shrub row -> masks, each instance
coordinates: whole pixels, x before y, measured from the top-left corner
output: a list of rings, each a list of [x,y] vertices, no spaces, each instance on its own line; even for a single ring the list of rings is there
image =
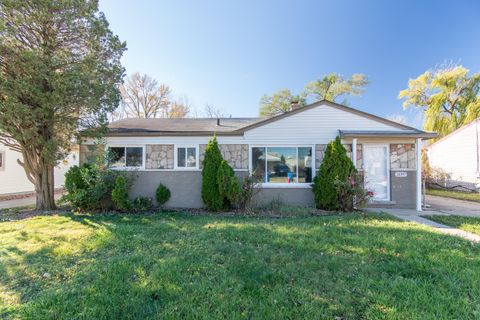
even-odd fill
[[[342,144],[341,139],[338,137],[327,145],[323,161],[313,182],[312,187],[317,208],[332,211],[351,211],[365,204],[372,193],[367,191],[363,188],[361,178]],[[212,211],[218,211],[227,210],[236,207],[244,210],[251,205],[255,192],[255,182],[253,176],[247,177],[241,184],[236,177],[233,170],[223,158],[219,149],[216,136],[207,145],[203,164],[202,177],[202,198],[207,208]]]
[[[71,167],[65,175],[65,187],[66,193],[62,198],[62,202],[67,202],[76,209],[84,211],[89,210],[99,211],[116,210],[126,212],[138,212],[151,210],[153,207],[152,199],[148,197],[137,197],[132,200],[129,197],[129,190],[134,180],[134,175],[130,172],[117,171],[109,169],[96,163],[91,164],[85,164],[80,167],[76,166]],[[160,206],[166,203],[169,199],[171,195],[169,189],[161,183],[156,190],[156,198],[157,202]]]
[[[81,167],[74,166],[65,174],[65,187],[67,192],[63,199],[79,210],[104,210],[115,209],[121,211],[147,211],[153,207],[152,199],[145,197],[129,198],[129,191],[134,179],[133,173],[111,170],[99,164],[86,164]],[[326,148],[323,161],[313,181],[312,188],[317,208],[332,211],[350,211],[366,203],[372,193],[365,190],[362,186],[361,178],[341,142],[338,136],[334,141],[330,142]],[[223,211],[235,208],[248,211],[252,208],[253,200],[258,189],[254,175],[248,176],[241,181],[236,177],[233,169],[223,157],[220,150],[215,136],[206,147],[202,173],[202,199],[207,208],[212,211]],[[156,190],[156,200],[159,205],[165,204],[170,198],[171,194],[169,189],[161,183]]]

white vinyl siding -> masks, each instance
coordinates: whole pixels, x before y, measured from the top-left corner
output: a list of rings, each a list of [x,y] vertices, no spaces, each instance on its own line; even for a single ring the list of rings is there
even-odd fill
[[[321,105],[317,107],[264,125],[250,130],[245,133],[245,140],[251,143],[267,143],[271,144],[292,143],[319,144],[325,144],[334,139],[338,134],[338,130],[372,130],[399,131],[403,130],[397,127],[390,125],[362,116],[326,105]]]
[[[462,128],[439,141],[427,148],[430,166],[440,168],[451,175],[451,180],[463,181],[474,184],[478,183],[479,167],[479,151],[477,147],[477,135],[480,130],[480,119],[473,123]]]
[[[0,151],[4,156],[4,162],[5,166],[3,170],[0,170],[0,195],[28,192],[34,192],[34,185],[27,179],[24,169],[18,164],[17,159],[23,160],[21,153],[11,150],[0,143]],[[64,183],[64,173],[73,165],[78,164],[78,151],[69,155],[66,160],[60,162],[54,170],[54,176],[55,188],[60,188]]]

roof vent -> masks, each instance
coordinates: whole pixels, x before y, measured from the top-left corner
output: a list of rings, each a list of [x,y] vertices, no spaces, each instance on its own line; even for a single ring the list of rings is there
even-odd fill
[[[217,118],[217,126],[220,126],[220,118]]]

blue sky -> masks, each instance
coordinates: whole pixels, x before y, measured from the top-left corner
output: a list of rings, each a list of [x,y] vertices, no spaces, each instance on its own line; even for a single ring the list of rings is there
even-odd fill
[[[460,63],[473,72],[480,72],[480,1],[262,1],[162,1],[100,0],[100,8],[106,15],[114,32],[127,43],[128,51],[124,54],[123,62],[128,74],[135,72],[147,73],[173,89],[175,96],[186,96],[199,110],[208,103],[235,117],[257,116],[260,96],[286,87],[297,93],[310,81],[334,71],[348,77],[353,73],[365,73],[372,81],[363,96],[349,98],[349,104],[361,110],[385,117],[397,114],[405,115],[411,125],[419,126],[421,121],[414,111],[404,112],[397,97],[399,91],[405,88],[409,78],[414,78],[428,69],[449,62]]]

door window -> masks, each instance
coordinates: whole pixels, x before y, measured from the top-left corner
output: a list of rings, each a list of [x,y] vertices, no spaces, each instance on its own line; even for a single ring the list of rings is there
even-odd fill
[[[363,153],[364,165],[365,183],[366,189],[374,192],[373,199],[376,200],[389,200],[389,184],[388,159],[388,146],[382,145],[371,145],[371,146],[364,144],[364,149]]]

